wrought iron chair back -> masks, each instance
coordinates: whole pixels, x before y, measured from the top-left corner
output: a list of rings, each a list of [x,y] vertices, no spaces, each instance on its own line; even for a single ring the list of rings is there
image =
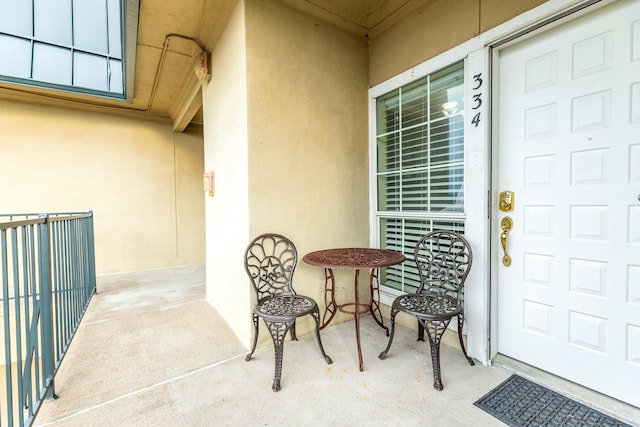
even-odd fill
[[[250,278],[256,301],[263,301],[268,298],[278,295],[296,295],[292,283],[293,276],[297,263],[297,250],[293,242],[280,234],[263,234],[254,240],[251,245],[247,248],[245,258],[245,268]]]
[[[432,293],[440,295],[448,295],[454,298],[460,304],[463,300],[463,290],[464,284],[471,268],[473,256],[469,243],[459,234],[449,231],[438,231],[429,233],[421,238],[417,243],[414,249],[414,258],[419,271],[420,283],[417,293]]]

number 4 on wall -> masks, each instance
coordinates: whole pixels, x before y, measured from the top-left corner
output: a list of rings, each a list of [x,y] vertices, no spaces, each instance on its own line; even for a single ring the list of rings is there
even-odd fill
[[[480,119],[481,113],[479,112],[477,113],[476,113],[471,121],[471,123],[475,125],[477,128],[480,123]]]

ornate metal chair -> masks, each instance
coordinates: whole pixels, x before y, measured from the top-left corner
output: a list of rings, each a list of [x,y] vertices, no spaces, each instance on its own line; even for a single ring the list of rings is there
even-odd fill
[[[246,358],[247,362],[251,359],[256,347],[259,331],[259,316],[263,319],[273,340],[275,352],[275,372],[272,390],[277,392],[281,388],[280,383],[282,370],[283,346],[286,333],[291,330],[291,340],[297,340],[295,329],[295,322],[297,318],[310,314],[315,320],[315,334],[322,354],[328,364],[332,363],[331,358],[326,354],[322,344],[319,331],[320,322],[318,304],[309,297],[297,295],[292,286],[292,278],[297,262],[297,250],[293,243],[287,238],[278,234],[261,234],[250,243],[245,252],[245,269],[251,280],[254,300],[253,315],[253,323],[254,329],[252,347]]]
[[[464,320],[463,301],[463,287],[472,264],[472,252],[469,244],[460,234],[449,231],[434,231],[422,237],[415,246],[414,255],[420,278],[420,285],[415,293],[399,296],[394,300],[391,310],[391,329],[387,347],[378,357],[384,360],[393,342],[395,326],[395,316],[401,311],[416,316],[418,323],[418,340],[423,342],[425,328],[429,337],[434,379],[434,388],[442,390],[440,366],[440,341],[452,318],[458,316],[458,336],[463,353],[470,365],[474,365],[473,360],[467,355],[462,336],[462,329]]]

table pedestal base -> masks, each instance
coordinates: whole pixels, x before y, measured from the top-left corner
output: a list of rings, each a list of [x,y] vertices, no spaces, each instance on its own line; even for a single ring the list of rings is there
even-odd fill
[[[356,336],[359,364],[359,370],[363,372],[363,364],[360,334],[360,316],[364,314],[370,313],[378,325],[385,330],[386,336],[389,336],[389,330],[384,324],[383,318],[380,310],[379,299],[379,278],[378,280],[379,269],[371,269],[369,280],[369,289],[370,293],[369,302],[365,303],[360,303],[359,284],[359,269],[355,269],[355,302],[351,302],[343,304],[337,304],[335,297],[335,277],[331,268],[325,268],[325,307],[320,328],[321,330],[328,325],[338,311],[348,314],[354,315],[355,319]]]

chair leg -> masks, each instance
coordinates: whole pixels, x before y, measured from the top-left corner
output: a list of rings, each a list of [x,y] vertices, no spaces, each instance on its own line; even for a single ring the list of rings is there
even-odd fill
[[[475,364],[472,358],[470,358],[467,354],[465,346],[463,341],[463,337],[462,332],[464,320],[463,314],[462,313],[457,316],[458,320],[458,335],[461,348],[465,357],[470,364],[472,366],[476,365]]]
[[[418,336],[417,341],[424,341],[424,328],[420,321],[418,319]]]
[[[293,341],[298,341],[298,339],[296,333],[296,324],[295,319],[290,329],[290,334],[292,342]]]
[[[316,311],[312,313],[312,317],[313,317],[316,325],[315,330],[315,332],[316,338],[322,354],[327,364],[332,364],[333,362],[331,358],[327,355],[323,347],[323,345],[321,339],[319,329],[320,331],[320,321],[319,310],[316,310]],[[294,322],[294,326],[295,328],[295,324]]]
[[[441,379],[440,362],[440,341],[451,319],[440,321],[431,321],[423,319],[419,319],[427,333],[429,339],[430,345],[434,379],[434,388],[441,391],[443,388]]]
[[[282,371],[283,349],[284,340],[287,333],[290,329],[292,327],[293,321],[285,322],[265,322],[273,340],[275,356],[275,368],[274,381],[272,387],[272,389],[275,393],[281,389],[280,383]]]
[[[259,331],[259,327],[258,316],[255,314],[253,314],[252,319],[254,328],[252,344],[251,348],[248,354],[246,355],[245,360],[248,361],[250,360],[256,348],[258,337]]]
[[[387,345],[386,349],[379,354],[379,359],[383,360],[385,359],[387,354],[390,349],[394,337],[395,327],[395,318],[398,312],[398,310],[392,308],[390,315],[391,325],[388,344]]]

